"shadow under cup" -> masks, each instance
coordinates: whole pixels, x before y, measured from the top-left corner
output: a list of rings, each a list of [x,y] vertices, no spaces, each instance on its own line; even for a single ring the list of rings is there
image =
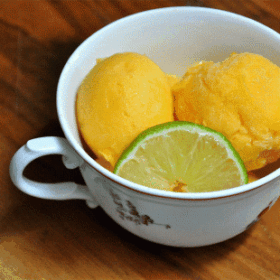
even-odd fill
[[[210,244],[225,240],[245,230],[248,224],[252,223],[263,209],[279,196],[279,188],[273,183],[273,194],[268,190],[271,182],[275,182],[280,174],[280,170],[277,170],[256,182],[233,189],[218,192],[195,194],[173,193],[150,189],[127,181],[113,174],[95,162],[91,156],[84,150],[79,133],[76,120],[75,109],[76,93],[83,79],[96,63],[96,59],[107,57],[120,52],[135,52],[146,55],[162,68],[164,72],[181,76],[192,63],[202,60],[210,60],[217,62],[225,59],[233,52],[248,52],[260,54],[280,66],[280,35],[267,27],[247,18],[227,12],[207,8],[185,7],[174,7],[147,11],[124,18],[105,27],[88,38],[71,56],[64,68],[59,81],[57,93],[57,109],[61,126],[69,143],[83,159],[90,169],[101,175],[104,185],[117,189],[121,192],[116,196],[111,193],[114,202],[119,199],[131,203],[132,197],[136,197],[133,203],[143,209],[137,197],[146,195],[151,204],[145,205],[147,212],[153,213],[156,202],[160,205],[165,204],[167,208],[173,204],[177,207],[181,207],[184,202],[191,209],[195,205],[199,207],[211,207],[210,202],[214,200],[222,209],[233,198],[232,211],[240,206],[234,204],[240,194],[244,195],[241,200],[250,197],[250,191],[255,190],[258,194],[257,200],[265,197],[262,202],[247,202],[256,204],[251,207],[249,216],[246,210],[247,205],[239,209],[235,219],[246,219],[242,222],[233,219],[232,223],[236,223],[236,229],[219,236],[206,230],[195,240],[195,232],[189,241],[184,241],[182,233],[178,234],[176,242],[169,234],[170,241],[165,241],[166,237],[155,236],[151,233],[140,230],[125,221],[123,222],[113,210],[103,209],[113,218],[124,227],[137,235],[158,243],[179,246],[198,246]],[[259,190],[261,185],[266,189],[265,195],[261,195]],[[227,227],[227,222],[216,227],[222,229]],[[83,176],[86,177],[88,173],[84,172]],[[215,215],[221,210],[215,210]],[[189,220],[196,219],[195,215]],[[165,200],[172,198],[172,202]],[[224,202],[219,198],[225,198]],[[129,209],[123,212],[129,213]],[[86,183],[89,179],[85,178]]]

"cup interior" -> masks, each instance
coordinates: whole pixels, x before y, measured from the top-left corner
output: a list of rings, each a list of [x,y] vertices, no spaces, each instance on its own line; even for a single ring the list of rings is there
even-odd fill
[[[83,159],[100,172],[113,180],[127,185],[128,181],[122,179],[103,168],[92,159],[84,150],[79,136],[75,113],[75,103],[77,90],[83,79],[96,63],[96,59],[107,57],[119,52],[135,52],[146,55],[161,67],[164,72],[171,74],[182,75],[188,66],[195,62],[202,60],[222,61],[233,52],[248,52],[260,54],[280,66],[280,35],[276,32],[265,26],[250,19],[228,12],[208,8],[186,7],[175,7],[152,10],[132,15],[112,23],[92,35],[79,46],[66,63],[59,80],[57,92],[57,109],[60,122],[66,137],[70,143]],[[271,180],[280,175],[280,170],[276,171],[262,179],[250,184],[229,190],[200,194],[199,197],[211,197],[227,195],[238,193],[254,188]],[[172,194],[165,192],[172,196],[192,196],[192,194]],[[131,187],[143,188],[135,183],[129,183]],[[156,190],[149,190],[149,192],[164,192]],[[143,187],[144,193],[147,188]]]

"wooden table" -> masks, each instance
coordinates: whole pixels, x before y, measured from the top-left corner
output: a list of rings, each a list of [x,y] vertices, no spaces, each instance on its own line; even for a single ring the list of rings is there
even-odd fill
[[[93,33],[109,23],[125,16],[138,12],[155,8],[180,5],[202,6],[223,9],[247,16],[263,23],[280,33],[280,1],[266,0],[121,0],[57,1],[37,0],[31,1],[1,0],[0,6],[0,159],[0,279],[8,279],[138,279],[214,279],[280,279],[280,199],[275,205],[261,220],[247,231],[232,239],[216,245],[198,248],[172,248],[151,243],[134,236],[121,228],[114,222],[99,208],[92,210],[87,207],[83,201],[49,201],[30,197],[17,190],[10,180],[8,168],[12,155],[29,139],[45,135],[63,135],[58,123],[55,103],[57,82],[63,66],[70,55],[80,43]],[[67,171],[56,157],[46,157],[31,164],[26,171],[26,175],[34,179],[50,182],[68,180],[82,181],[79,171]]]

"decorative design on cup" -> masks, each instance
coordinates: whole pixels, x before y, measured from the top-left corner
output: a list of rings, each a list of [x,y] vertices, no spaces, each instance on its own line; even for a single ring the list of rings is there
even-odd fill
[[[115,193],[110,188],[110,193],[113,199],[113,202],[117,205],[116,210],[119,215],[121,219],[133,222],[137,225],[144,225],[148,226],[151,224],[156,225],[163,226],[167,229],[171,228],[171,226],[167,224],[166,225],[157,223],[155,223],[153,219],[150,218],[150,216],[144,214],[141,215],[131,201],[127,200],[124,203],[123,201],[119,195]]]
[[[267,207],[264,208],[259,214],[246,228],[246,230],[248,229],[257,222],[258,222],[263,215],[271,208],[278,198],[277,196],[276,198],[275,198],[271,201],[270,202]]]

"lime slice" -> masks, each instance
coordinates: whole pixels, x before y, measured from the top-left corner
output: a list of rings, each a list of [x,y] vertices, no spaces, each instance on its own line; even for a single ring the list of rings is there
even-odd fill
[[[175,121],[155,126],[146,130],[140,134],[122,154],[115,166],[114,173],[132,182],[152,188],[169,191],[182,192],[206,192],[222,190],[236,187],[248,183],[248,177],[246,169],[242,160],[239,155],[228,140],[222,134],[204,126],[184,121]]]

